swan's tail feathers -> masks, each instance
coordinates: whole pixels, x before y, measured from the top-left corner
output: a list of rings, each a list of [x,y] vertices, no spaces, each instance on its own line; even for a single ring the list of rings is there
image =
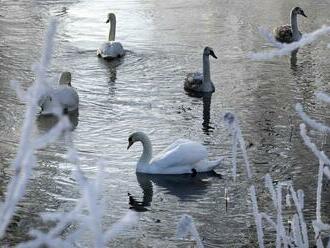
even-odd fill
[[[224,157],[223,156],[219,157],[217,160],[211,161],[210,160],[208,164],[209,170],[212,170],[218,167],[219,165],[220,167],[220,165],[224,159]]]

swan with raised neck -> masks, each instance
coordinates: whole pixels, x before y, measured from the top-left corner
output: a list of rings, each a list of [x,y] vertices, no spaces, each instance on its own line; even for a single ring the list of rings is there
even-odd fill
[[[108,18],[106,22],[107,23],[111,22],[110,23],[110,25],[109,36],[108,41],[115,41],[116,27],[116,18],[115,14],[111,13],[108,14]]]
[[[125,55],[125,51],[123,48],[122,44],[119,42],[115,41],[116,31],[116,17],[114,13],[109,13],[107,18],[106,23],[110,23],[110,28],[109,32],[108,41],[102,44],[100,48],[97,49],[97,56],[101,57],[105,59],[113,59],[124,56]]]
[[[189,92],[199,92],[201,93],[206,92],[210,93],[215,91],[215,88],[213,82],[211,81],[210,64],[209,57],[210,55],[215,58],[217,59],[217,57],[211,47],[205,47],[203,51],[203,74],[198,73],[189,73],[186,78],[185,81],[184,85],[184,89]]]
[[[291,10],[290,15],[290,25],[283,25],[279,27],[274,30],[276,40],[280,42],[289,43],[300,40],[302,35],[301,34],[298,27],[298,20],[297,16],[300,15],[307,17],[304,12],[300,7],[296,7]]]
[[[222,156],[217,160],[209,162],[206,147],[196,142],[185,139],[178,139],[152,160],[152,145],[150,140],[146,134],[142,132],[135,132],[129,136],[127,150],[136,142],[141,142],[143,146],[143,151],[136,167],[136,172],[150,174],[187,174],[203,172],[208,172],[219,166],[223,158]]]
[[[143,147],[143,151],[141,156],[138,162],[137,166],[141,165],[142,164],[149,164],[152,158],[152,146],[151,142],[149,138],[145,133],[141,132],[136,132],[132,134],[131,134],[128,139],[128,145],[127,149],[129,149],[135,142],[139,141],[142,143]]]

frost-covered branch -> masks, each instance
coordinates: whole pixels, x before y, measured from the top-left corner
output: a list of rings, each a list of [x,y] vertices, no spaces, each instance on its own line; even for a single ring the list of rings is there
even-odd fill
[[[190,235],[192,235],[192,236],[195,240],[198,248],[202,248],[204,247],[203,243],[202,243],[199,235],[192,218],[190,215],[184,214],[181,218],[177,226],[177,232],[176,234],[177,238],[183,239]]]
[[[246,145],[243,137],[237,120],[236,121],[236,116],[232,113],[228,112],[224,114],[224,120],[230,131],[232,135],[232,142],[233,140],[232,148],[233,156],[232,160],[233,168],[232,167],[233,177],[235,181],[236,179],[236,174],[237,168],[236,170],[237,164],[237,144],[239,144],[241,149],[245,164],[247,173],[247,176],[250,180],[252,177],[252,173],[251,168],[247,154],[246,147]]]
[[[250,53],[249,56],[252,60],[269,60],[275,58],[273,57],[278,57],[282,56],[287,55],[296,50],[299,48],[311,43],[320,37],[326,34],[330,33],[330,27],[328,26],[324,26],[319,29],[315,30],[314,32],[308,33],[303,34],[301,39],[298,41],[287,44],[283,43],[281,47],[277,45],[279,48],[268,51],[262,52]],[[263,31],[263,36],[272,44],[278,44],[270,40],[271,34],[269,34],[265,35],[265,31]]]
[[[32,86],[27,91],[25,97],[20,87],[16,85],[15,87],[18,92],[19,98],[27,100],[26,104],[26,108],[19,146],[16,157],[12,165],[15,172],[7,187],[6,194],[6,198],[0,210],[0,237],[2,237],[15,211],[17,204],[24,194],[26,186],[32,172],[33,167],[36,165],[36,159],[34,155],[34,149],[43,147],[51,140],[55,139],[60,134],[63,129],[68,127],[61,122],[58,124],[61,126],[51,130],[51,135],[47,136],[44,141],[42,138],[37,141],[33,141],[32,131],[35,124],[37,108],[38,97],[46,82],[46,72],[50,62],[54,42],[54,38],[56,30],[56,21],[52,19],[46,34],[42,57],[41,58],[36,75],[36,79]]]

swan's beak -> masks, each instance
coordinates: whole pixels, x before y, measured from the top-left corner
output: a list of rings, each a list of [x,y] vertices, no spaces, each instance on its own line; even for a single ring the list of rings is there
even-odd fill
[[[301,14],[301,15],[307,18],[307,17],[303,11]]]
[[[132,146],[134,142],[130,141],[129,142],[129,143],[127,147],[127,150]]]
[[[217,59],[217,57],[213,51],[211,49],[210,54],[210,55],[216,59]]]
[[[110,19],[107,19],[106,23],[109,23]]]

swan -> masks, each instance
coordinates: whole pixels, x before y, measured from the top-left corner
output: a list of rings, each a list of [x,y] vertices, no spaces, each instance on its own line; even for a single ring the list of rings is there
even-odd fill
[[[150,140],[146,134],[142,132],[135,132],[128,137],[128,150],[135,142],[140,141],[143,146],[143,151],[136,168],[136,172],[148,174],[183,174],[213,171],[212,170],[219,166],[224,157],[221,157],[217,160],[209,162],[206,147],[196,142],[186,139],[178,139],[159,154],[152,159],[152,145]]]
[[[273,33],[276,40],[282,43],[289,43],[293,42],[298,41],[300,40],[302,35],[300,31],[298,29],[297,15],[299,14],[305,17],[307,17],[304,12],[300,7],[296,7],[291,10],[290,19],[290,25],[283,25],[278,27],[274,29]]]
[[[41,109],[40,114],[42,115],[55,114],[59,112],[66,114],[70,112],[76,111],[78,109],[79,101],[79,97],[75,89],[71,85],[71,72],[62,72],[59,82],[59,87],[54,89],[55,88],[49,88],[46,94],[42,95],[38,102]]]
[[[108,42],[103,43],[100,48],[98,48],[97,52],[97,56],[101,57],[104,59],[112,59],[124,56],[125,52],[121,43],[115,41],[116,25],[116,18],[115,14],[109,12],[108,17],[106,23],[110,23],[110,28]]]
[[[212,83],[210,73],[210,68],[209,57],[210,55],[216,59],[217,59],[217,57],[214,52],[212,48],[208,47],[205,47],[203,53],[203,74],[202,74],[198,72],[194,73],[190,73],[186,76],[184,84],[184,89],[189,92],[194,92],[198,93],[207,92],[214,92],[215,90],[214,84]]]

